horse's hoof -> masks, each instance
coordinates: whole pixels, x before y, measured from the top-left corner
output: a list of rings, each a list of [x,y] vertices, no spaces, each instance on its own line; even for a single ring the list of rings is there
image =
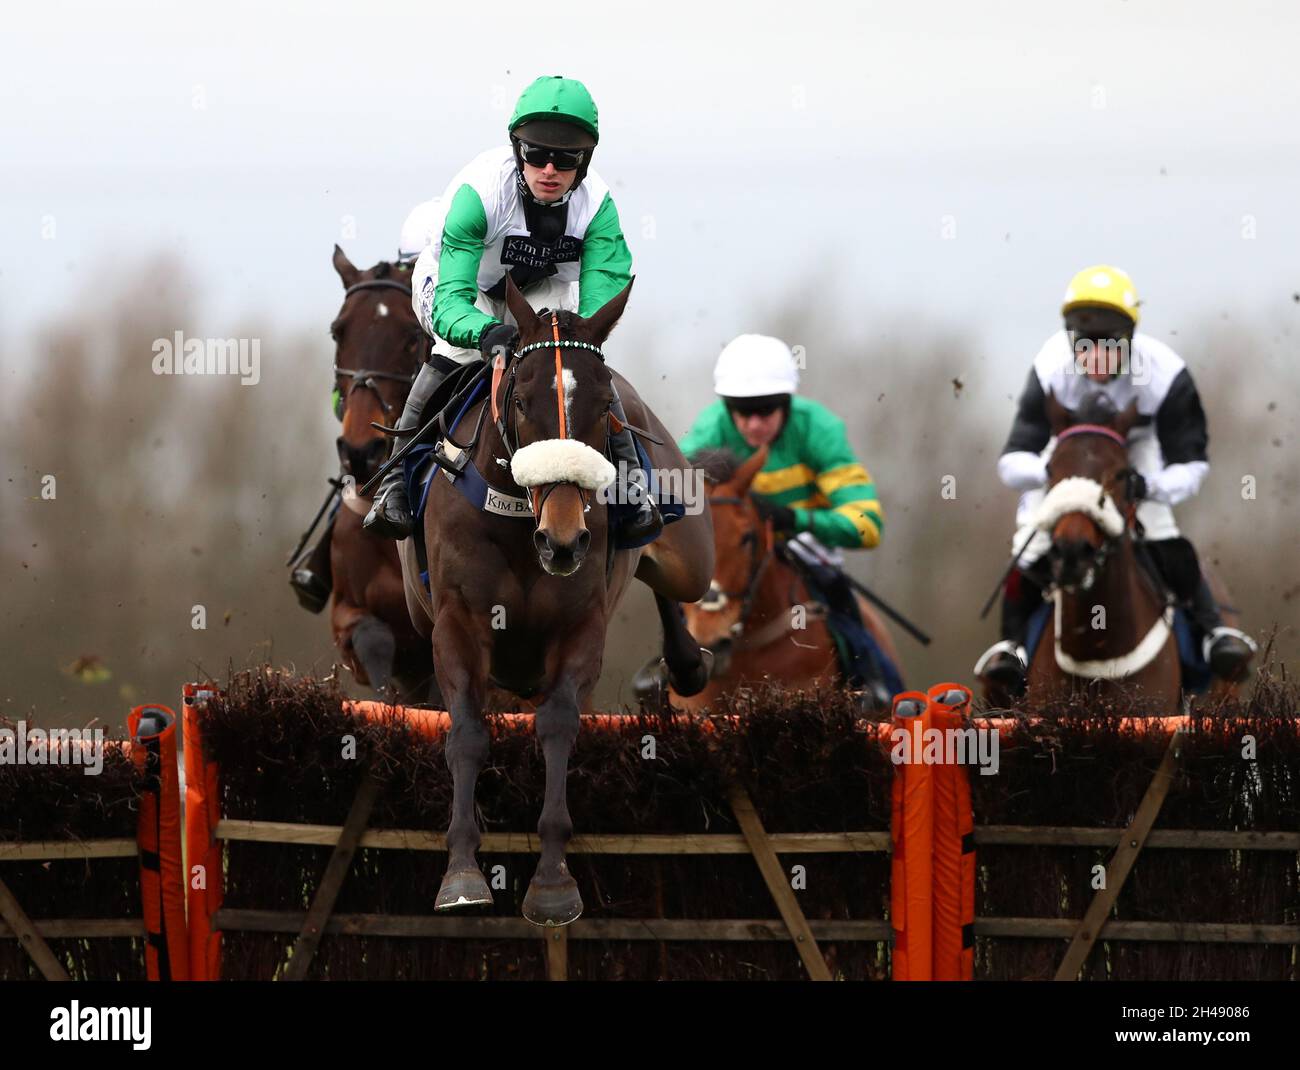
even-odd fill
[[[708,684],[712,675],[715,655],[711,649],[701,647],[700,652],[700,662],[680,678],[672,674],[671,667],[669,668],[670,682],[673,690],[681,697],[691,697],[700,693]]]
[[[666,664],[662,658],[651,658],[637,672],[632,679],[631,686],[634,695],[639,701],[650,702],[657,699],[667,679]]]
[[[536,925],[554,927],[567,925],[579,918],[583,910],[583,903],[575,880],[569,875],[553,883],[540,883],[535,876],[530,883],[522,907],[522,912],[525,919]]]
[[[435,902],[435,910],[443,911],[491,904],[493,899],[490,889],[480,870],[476,868],[469,868],[455,871],[448,871],[443,878]]]

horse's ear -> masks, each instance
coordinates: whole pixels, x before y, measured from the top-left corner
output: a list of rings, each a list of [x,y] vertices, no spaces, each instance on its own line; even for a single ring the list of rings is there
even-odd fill
[[[746,461],[737,469],[730,483],[735,487],[738,496],[742,497],[746,495],[754,479],[762,469],[768,459],[769,451],[767,445],[763,445]]]
[[[522,336],[530,336],[541,331],[542,327],[541,321],[527,300],[514,283],[508,271],[505,276],[505,298],[507,307],[515,320]]]
[[[1046,410],[1052,433],[1055,437],[1075,422],[1075,414],[1056,399],[1054,392],[1049,391],[1046,400]]]
[[[353,285],[359,280],[361,273],[350,261],[337,243],[334,247],[333,260],[333,266],[340,277],[345,287],[349,287]]]
[[[604,342],[615,326],[623,313],[634,281],[633,277],[621,291],[607,302],[591,316],[586,318],[585,323],[594,344],[598,345]]]
[[[1134,398],[1123,411],[1116,416],[1113,422],[1113,427],[1122,437],[1127,437],[1129,431],[1137,422],[1139,417],[1136,398]]]

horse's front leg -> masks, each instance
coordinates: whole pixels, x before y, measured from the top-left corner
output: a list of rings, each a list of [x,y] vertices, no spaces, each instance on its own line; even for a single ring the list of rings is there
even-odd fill
[[[445,744],[446,761],[453,778],[452,813],[447,835],[448,866],[435,901],[435,910],[490,904],[493,896],[475,858],[481,839],[474,815],[474,798],[477,778],[488,757],[489,732],[482,710],[485,677],[484,658],[472,620],[457,597],[452,597],[439,606],[432,639],[435,665],[452,723]]]
[[[545,797],[538,827],[542,853],[523,902],[523,916],[534,924],[552,926],[567,925],[582,915],[583,903],[576,882],[568,871],[564,852],[573,830],[567,803],[567,776],[569,761],[579,729],[579,712],[584,708],[599,675],[603,654],[604,628],[585,628],[582,635],[568,638],[553,688],[535,712],[535,727],[545,760]]]

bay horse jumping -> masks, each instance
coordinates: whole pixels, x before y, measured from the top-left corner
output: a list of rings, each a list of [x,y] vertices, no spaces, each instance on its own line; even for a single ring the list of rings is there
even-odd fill
[[[825,622],[823,607],[813,599],[801,575],[778,553],[773,528],[762,519],[748,491],[766,462],[769,450],[765,445],[742,463],[729,451],[707,451],[696,458],[704,467],[713,522],[716,567],[706,596],[684,608],[688,630],[715,657],[707,687],[694,696],[682,696],[670,688],[670,702],[681,709],[698,710],[713,703],[721,693],[766,679],[796,688],[835,686],[840,676],[836,644]],[[862,620],[884,653],[902,670],[893,639],[870,604],[854,592]]]
[[[428,644],[413,627],[406,604],[399,558],[393,541],[370,535],[360,525],[371,503],[357,494],[387,455],[388,439],[372,423],[390,424],[401,410],[428,344],[411,306],[410,267],[382,262],[367,270],[358,270],[336,244],[332,262],[345,287],[344,301],[330,328],[336,347],[334,374],[342,405],[342,431],[336,442],[343,479],[342,505],[334,521],[330,550],[333,595],[330,610],[331,630],[343,661],[359,681],[383,694],[393,682],[403,700],[422,702],[437,696]]]
[[[482,429],[462,456],[487,483],[495,510],[482,509],[440,473],[430,484],[422,526],[427,552],[428,590],[421,580],[413,539],[404,540],[400,549],[412,617],[431,642],[437,675],[451,719],[445,754],[453,780],[453,807],[447,835],[448,865],[435,901],[437,911],[492,902],[492,895],[475,858],[481,836],[474,817],[475,782],[488,757],[489,731],[484,715],[485,695],[494,686],[536,703],[535,727],[545,760],[545,795],[539,822],[541,856],[523,902],[523,916],[539,925],[565,925],[579,917],[584,904],[563,855],[573,828],[567,805],[567,769],[578,728],[601,670],[608,624],[634,575],[653,589],[664,628],[664,651],[671,679],[687,693],[705,686],[702,652],[686,630],[678,604],[702,597],[713,573],[713,540],[708,510],[683,516],[646,547],[610,553],[608,513],[594,492],[610,484],[615,470],[605,455],[614,380],[630,426],[650,432],[642,440],[654,470],[690,469],[670,435],[625,379],[606,365],[600,348],[624,310],[631,284],[587,319],[566,311],[538,316],[507,277],[506,302],[521,334],[511,361],[496,358],[489,397],[468,408],[459,427]]]
[[[1127,434],[1138,418],[1136,401],[1120,412],[1098,410],[1081,419],[1049,395],[1046,403],[1056,446],[1048,464],[1047,493],[1039,509],[1038,526],[1050,535],[1051,600],[1055,603],[1028,670],[1026,698],[1031,702],[1081,689],[1098,697],[1134,695],[1153,713],[1181,713],[1181,664],[1172,625],[1173,611],[1161,586],[1139,562],[1134,541],[1137,502],[1131,497]]]

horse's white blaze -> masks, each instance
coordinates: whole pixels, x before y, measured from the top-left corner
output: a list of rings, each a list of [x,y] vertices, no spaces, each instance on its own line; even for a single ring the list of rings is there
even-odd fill
[[[574,394],[577,386],[576,377],[570,369],[563,368],[563,400],[566,422],[571,428],[572,420],[571,408]],[[551,385],[553,390],[558,389],[554,376]]]
[[[382,318],[389,315],[389,310],[387,305],[381,302],[377,305],[377,316]]]

